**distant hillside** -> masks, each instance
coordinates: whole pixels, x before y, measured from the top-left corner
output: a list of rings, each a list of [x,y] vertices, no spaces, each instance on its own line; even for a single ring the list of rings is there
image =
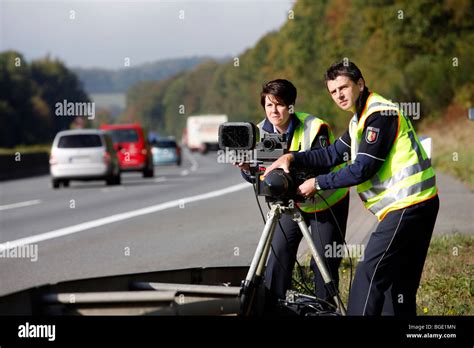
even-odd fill
[[[331,123],[338,134],[347,127],[348,115],[337,108],[328,94],[322,76],[329,65],[346,57],[352,60],[361,68],[369,88],[397,102],[415,103],[420,106],[421,119],[427,121],[439,118],[450,104],[455,104],[466,108],[474,104],[474,16],[474,1],[446,0],[439,1],[423,0],[411,1],[331,0],[321,1],[299,0],[293,8],[294,18],[289,18],[279,31],[267,34],[252,48],[240,53],[238,61],[231,59],[219,64],[208,63],[164,81],[139,83],[127,92],[127,117],[150,125],[168,133],[180,134],[185,117],[195,113],[221,113],[229,115],[231,120],[257,121],[265,116],[258,101],[262,83],[277,78],[286,78],[292,80],[298,88],[296,110],[309,112],[323,117]],[[180,113],[180,105],[184,107],[184,114]]]
[[[193,70],[184,71],[169,79],[160,81],[146,81],[138,83],[131,87],[127,92],[126,101],[127,109],[123,116],[122,121],[129,122],[137,121],[142,123],[146,128],[165,134],[173,134],[178,136],[185,124],[186,116],[196,111],[205,109],[203,103],[207,92],[212,82],[215,71],[220,66],[219,63],[213,60],[209,60],[202,63]],[[223,103],[228,101],[222,100]]]
[[[73,71],[77,74],[79,79],[83,84],[87,93],[110,93],[125,92],[132,85],[140,81],[149,80],[161,80],[166,79],[182,71],[191,69],[203,61],[209,59],[208,57],[193,57],[189,58],[185,58],[162,60],[150,63],[147,63],[136,66],[126,67],[116,70],[112,70],[93,68],[89,69],[83,68],[74,68]]]

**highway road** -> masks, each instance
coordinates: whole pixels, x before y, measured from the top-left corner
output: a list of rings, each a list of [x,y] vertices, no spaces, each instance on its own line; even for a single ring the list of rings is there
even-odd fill
[[[1,183],[0,220],[0,243],[8,247],[15,241],[37,245],[37,260],[22,258],[6,257],[0,258],[0,295],[38,285],[66,280],[106,275],[206,266],[248,265],[260,234],[261,216],[257,209],[251,185],[243,182],[237,170],[231,166],[217,163],[215,153],[207,156],[196,155],[187,157],[182,166],[156,167],[155,178],[143,179],[140,173],[123,173],[122,186],[108,187],[102,181],[72,182],[70,187],[52,190],[49,175]],[[16,206],[11,204],[22,202],[32,205]]]
[[[31,287],[68,280],[110,275],[196,267],[229,266],[249,265],[261,233],[263,225],[251,185],[244,182],[237,170],[228,164],[219,164],[215,153],[204,155],[186,153],[182,167],[173,166],[155,167],[155,178],[145,179],[138,173],[123,173],[121,186],[106,186],[102,181],[72,182],[69,188],[52,189],[49,175],[0,183],[0,246],[11,250],[20,245],[28,244],[36,248],[37,255],[32,248],[30,257],[5,256],[5,248],[0,261],[0,296]],[[472,234],[474,193],[456,181],[440,174],[441,193],[447,200],[443,203],[436,230],[440,233],[463,232]],[[375,218],[364,209],[359,199],[352,193],[347,240],[350,244],[365,243],[376,222]],[[460,200],[466,204],[456,210],[452,205]],[[304,245],[299,249],[305,251]]]

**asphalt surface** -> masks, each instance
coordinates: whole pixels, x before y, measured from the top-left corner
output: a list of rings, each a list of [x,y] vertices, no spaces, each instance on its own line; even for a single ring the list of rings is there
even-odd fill
[[[69,188],[52,189],[49,175],[0,183],[0,245],[12,251],[27,243],[37,248],[37,254],[31,248],[29,256],[17,257],[3,254],[0,258],[0,296],[36,286],[68,280],[110,275],[196,267],[229,266],[242,266],[249,265],[263,228],[263,223],[250,184],[245,184],[238,171],[229,164],[218,164],[215,152],[205,156],[186,153],[182,166],[155,167],[155,178],[145,179],[138,173],[123,173],[121,186],[105,186],[105,182],[72,182]],[[435,233],[473,233],[473,213],[474,193],[452,178],[439,174],[438,179],[441,194],[441,209]],[[347,239],[348,244],[364,244],[376,223],[376,219],[364,209],[361,202],[352,192]]]

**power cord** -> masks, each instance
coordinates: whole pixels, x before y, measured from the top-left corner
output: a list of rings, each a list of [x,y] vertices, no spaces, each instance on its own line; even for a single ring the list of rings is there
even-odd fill
[[[337,309],[335,305],[329,302],[324,299],[318,298],[316,295],[308,286],[303,275],[302,268],[297,259],[296,261],[300,274],[304,284],[298,281],[292,276],[291,277],[292,281],[296,284],[308,291],[308,293],[313,294],[317,300],[322,302],[335,309]],[[266,224],[266,220],[261,207],[260,201],[258,200],[258,196],[255,184],[252,184],[254,191],[255,196],[261,215],[264,224]],[[274,250],[272,245],[270,245],[273,254],[277,262],[284,272],[291,275],[286,268],[279,259]],[[287,243],[286,244],[289,249],[289,242],[280,221],[278,221],[281,230]]]
[[[315,222],[315,226],[316,230],[315,232],[318,236],[319,243],[321,247],[321,249],[324,249],[323,243],[321,237],[321,235],[318,230],[318,223],[317,212],[314,212]],[[336,289],[336,295],[341,303],[344,309],[345,309],[339,294],[338,287],[335,282],[332,276],[330,278],[333,288],[334,289]],[[327,258],[323,256],[324,261],[326,265],[327,270],[331,273],[331,268],[329,264],[329,262]],[[342,235],[342,231],[340,231],[341,237]],[[336,221],[336,225],[338,225],[337,220]],[[344,237],[343,240],[344,242]]]
[[[331,207],[324,197],[317,191],[316,190],[316,194],[324,201],[328,208],[336,224],[336,226],[338,230],[342,241],[346,251],[349,256],[350,271],[349,286],[348,293],[350,293],[352,285],[353,271],[353,266],[352,259],[350,255],[349,249],[345,240],[345,237],[340,226],[336,217]],[[314,212],[316,221],[317,220],[316,211],[315,214]]]
[[[296,261],[300,270],[300,274],[304,283],[305,284],[302,284],[294,278],[293,277],[291,278],[295,283],[301,287],[306,289],[309,293],[313,293],[304,280],[304,278],[302,272],[301,266],[297,260]],[[264,225],[266,224],[266,220],[259,200],[258,199],[258,194],[257,194],[255,185],[251,185],[255,188],[254,189],[255,196]],[[271,249],[272,252],[279,265],[283,270],[284,272],[288,273],[288,271],[276,254],[276,253],[272,245],[270,245]],[[280,221],[278,221],[278,222],[283,234],[286,241],[286,244],[289,250],[289,242],[287,237],[281,225]]]

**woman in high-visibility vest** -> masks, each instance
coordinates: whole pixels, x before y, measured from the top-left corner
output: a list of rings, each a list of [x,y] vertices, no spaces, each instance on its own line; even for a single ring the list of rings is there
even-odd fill
[[[339,170],[308,180],[299,187],[299,192],[306,196],[314,194],[318,190],[357,186],[357,191],[366,208],[380,220],[366,246],[363,260],[358,265],[348,303],[348,315],[379,315],[383,314],[400,315],[416,315],[416,294],[439,207],[439,202],[434,171],[409,119],[396,104],[375,93],[370,93],[360,71],[353,62],[343,61],[331,66],[325,74],[326,86],[335,103],[342,109],[353,113],[347,132],[329,147],[304,153],[283,155],[268,168],[265,174],[276,168],[282,168],[288,172],[290,162],[311,167],[330,167],[348,161],[349,165]]]
[[[302,152],[326,147],[335,140],[328,124],[321,119],[306,113],[294,112],[297,90],[291,82],[281,79],[267,82],[263,87],[261,94],[261,104],[265,111],[266,117],[258,126],[260,139],[267,133],[275,133],[286,134],[290,152]],[[349,197],[347,188],[323,190],[318,197],[309,197],[302,203],[298,205],[307,224],[311,229],[314,243],[320,255],[325,257],[325,261],[337,289],[338,281],[338,270],[342,257],[337,251],[342,249],[342,244],[345,234],[348,211]],[[267,307],[272,307],[278,298],[284,298],[291,284],[292,272],[296,259],[298,247],[302,237],[300,230],[296,222],[287,214],[283,214],[276,229],[272,243],[272,251],[269,257],[264,277],[265,285],[267,289]],[[332,299],[324,285],[324,281],[312,259],[311,265],[315,275],[315,284],[316,296],[331,303]],[[249,171],[249,164],[239,164],[243,175],[248,181]],[[325,169],[320,173],[328,173],[331,169]]]

